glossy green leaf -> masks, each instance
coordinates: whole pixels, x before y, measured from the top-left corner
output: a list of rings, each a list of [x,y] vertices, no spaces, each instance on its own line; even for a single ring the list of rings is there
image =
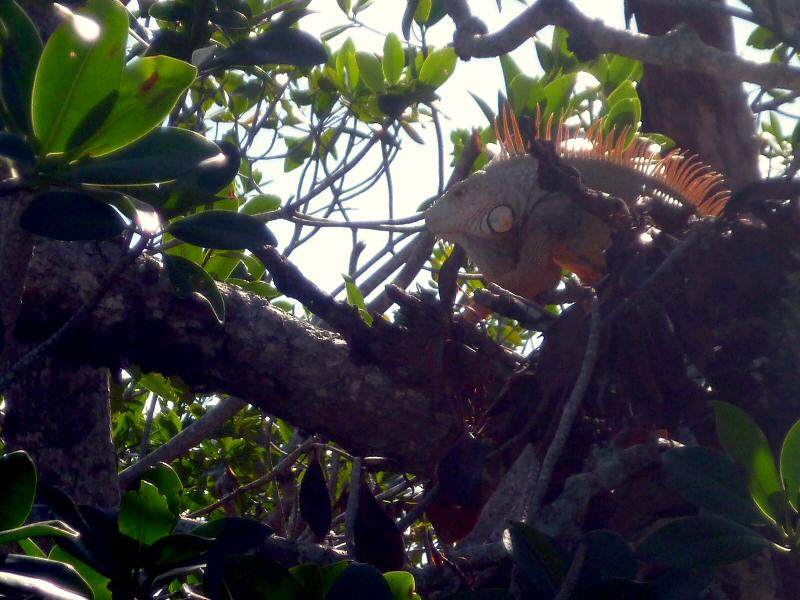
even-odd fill
[[[36,69],[42,52],[42,43],[36,28],[24,10],[13,0],[4,0],[0,5],[0,41],[2,41],[2,58],[0,58],[0,90],[4,107],[19,129],[26,132],[32,130],[30,110],[32,93]]]
[[[118,98],[99,131],[92,136],[81,147],[80,154],[89,154],[99,156],[113,152],[139,139],[163,122],[177,101],[195,78],[197,71],[195,67],[183,61],[167,56],[152,56],[135,59],[126,65],[121,78]]]
[[[394,600],[421,600],[419,595],[415,592],[415,580],[413,575],[406,571],[391,571],[383,574],[392,592]]]
[[[545,96],[545,88],[537,79],[531,78],[525,75],[519,75],[511,82],[511,94],[509,99],[513,109],[516,114],[521,114],[526,111],[533,111],[537,105]]]
[[[177,521],[177,516],[170,511],[167,500],[154,485],[146,481],[142,481],[138,490],[125,492],[121,500],[119,516],[119,531],[143,545],[148,546],[171,533]]]
[[[75,569],[91,588],[94,596],[94,600],[113,600],[111,592],[107,587],[111,580],[97,572],[97,571],[86,563],[76,558],[60,547],[55,546],[49,555],[50,559],[69,564]]]
[[[35,466],[26,452],[22,451],[16,451],[0,456],[0,531],[16,528],[24,523],[30,512],[36,494],[37,482],[37,476]]]
[[[545,117],[554,113],[557,117],[566,110],[569,98],[575,84],[576,78],[576,73],[567,73],[556,78],[544,87],[546,100]]]
[[[609,111],[605,124],[609,130],[613,129],[620,133],[626,127],[630,128],[629,137],[637,129],[641,120],[641,101],[637,98],[627,98],[619,101],[613,105]]]
[[[319,461],[316,457],[310,458],[299,489],[299,505],[300,513],[317,539],[323,539],[329,532],[333,517],[330,496],[324,474]]]
[[[395,33],[389,33],[386,37],[384,42],[382,64],[384,74],[387,81],[392,85],[396,84],[400,80],[405,63],[405,54],[402,43],[399,38]]]
[[[775,498],[783,494],[781,482],[775,464],[773,453],[765,436],[756,423],[741,409],[731,404],[719,401],[711,402],[715,413],[717,432],[721,446],[748,474],[750,492],[761,511],[775,522],[781,522],[781,516],[775,505]]]
[[[675,520],[655,531],[639,544],[637,552],[642,559],[659,565],[686,568],[696,568],[706,566],[718,566],[733,563],[754,556],[770,546],[770,542],[749,528],[719,516],[686,517]]]
[[[192,14],[192,7],[190,3],[178,0],[161,0],[149,8],[149,15],[154,18],[161,20],[174,22],[191,20]]]
[[[72,566],[49,559],[16,555],[7,555],[0,568],[0,590],[11,592],[18,591],[19,595],[11,593],[11,598],[44,598],[48,600],[84,600],[92,597],[91,589]]]
[[[68,537],[77,538],[78,533],[60,521],[41,521],[34,523],[20,526],[15,528],[4,530],[0,530],[0,546],[28,538],[45,537]],[[2,516],[2,509],[0,509],[0,516]]]
[[[503,544],[515,562],[524,572],[538,593],[548,597],[553,596],[558,590],[566,574],[568,565],[568,558],[555,542],[545,535],[531,527],[517,522],[509,522],[508,526],[503,533]]]
[[[257,248],[266,245],[277,246],[277,240],[262,222],[257,219],[246,214],[219,210],[211,210],[193,215],[174,222],[168,228],[169,233],[177,238],[189,243],[206,248],[229,250],[252,248]]]
[[[355,57],[360,70],[361,75],[364,82],[369,89],[374,92],[379,92],[383,91],[384,85],[384,77],[380,60],[374,54],[366,52],[356,52]]]
[[[446,82],[455,70],[457,61],[457,56],[453,48],[443,48],[431,52],[424,61],[419,73],[419,80],[433,88],[437,88]]]
[[[173,534],[162,537],[151,545],[146,552],[146,560],[151,576],[169,571],[169,570],[190,565],[200,565],[204,563],[207,552],[214,547],[214,541],[204,537],[190,534]]]
[[[121,214],[107,203],[98,200],[93,196],[84,192],[62,191],[51,191],[36,196],[22,214],[20,220],[20,226],[29,232],[53,239],[68,241],[83,241],[107,239],[121,234],[126,229],[126,224]]]
[[[549,73],[555,65],[555,59],[551,48],[546,44],[539,40],[535,40],[535,49],[541,66],[545,73]]]
[[[627,57],[619,55],[613,55],[608,63],[608,67],[607,78],[610,83],[617,86],[626,82],[631,83],[631,80],[636,80],[632,76],[636,74],[637,70],[642,67],[640,61]]]
[[[301,582],[303,586],[307,589],[315,600],[323,600],[325,591],[322,568],[318,565],[313,563],[307,563],[288,568],[289,572]]]
[[[282,203],[281,197],[270,194],[260,194],[249,199],[240,207],[239,212],[250,215],[255,215],[275,211],[279,209]]]
[[[800,421],[795,423],[787,434],[783,442],[780,458],[780,473],[784,488],[786,492],[788,500],[795,511],[800,511]]]
[[[499,57],[506,91],[506,96],[510,98],[511,92],[511,85],[514,79],[521,74],[523,73],[510,55],[506,54]]]
[[[259,556],[238,556],[227,559],[223,567],[223,575],[226,588],[232,599],[265,600],[314,600],[309,592],[301,582],[284,567],[275,561]]]
[[[358,309],[361,319],[370,326],[373,322],[373,318],[366,305],[363,295],[352,277],[343,274],[343,278],[345,282],[346,291],[348,304]]]
[[[170,254],[165,254],[164,260],[172,286],[179,298],[189,298],[197,294],[209,304],[219,322],[224,322],[225,316],[225,307],[223,298],[216,284],[209,274],[197,264],[183,257]]]
[[[244,30],[249,27],[249,23],[247,17],[239,11],[233,10],[221,10],[213,13],[210,18],[211,22],[224,29],[239,29]]]
[[[309,67],[323,63],[328,59],[324,47],[317,38],[306,32],[296,29],[277,27],[255,37],[243,39],[220,51],[203,67],[207,69],[227,68],[233,66],[239,66],[273,64],[285,64]]]
[[[392,591],[388,583],[379,570],[369,564],[359,563],[351,563],[341,573],[332,584],[326,595],[324,600],[352,600],[356,598],[368,598],[372,600],[395,600]]]
[[[763,519],[756,507],[748,491],[746,475],[729,457],[720,452],[701,447],[684,447],[667,450],[661,457],[668,478],[677,491],[688,501],[697,506],[745,525],[763,523]]]
[[[147,183],[161,183],[188,176],[206,161],[215,160],[222,155],[218,146],[195,132],[173,127],[164,127],[156,129],[135,143],[115,153],[95,159],[84,159],[56,173],[59,179],[70,181],[104,185],[139,185]]]
[[[64,151],[68,140],[78,126],[99,101],[118,89],[121,80],[128,25],[128,11],[116,0],[89,0],[85,7],[59,27],[48,40],[37,69],[32,93],[32,119],[34,131],[41,143],[43,153]]]
[[[159,493],[166,498],[170,511],[176,515],[180,513],[181,503],[181,494],[183,490],[183,486],[179,477],[173,468],[164,462],[160,462],[147,470],[142,476],[141,479],[150,483],[156,487]]]

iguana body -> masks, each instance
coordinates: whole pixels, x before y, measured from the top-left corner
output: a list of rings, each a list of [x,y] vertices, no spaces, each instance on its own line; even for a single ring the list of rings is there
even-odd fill
[[[606,266],[604,253],[611,243],[611,228],[606,222],[582,209],[565,194],[541,189],[537,182],[537,161],[525,152],[515,121],[511,130],[505,120],[504,134],[497,133],[504,153],[484,170],[478,172],[449,189],[426,214],[426,225],[433,234],[462,246],[486,279],[524,297],[535,299],[540,293],[554,289],[563,268],[575,273],[586,283],[593,283],[603,275]],[[699,161],[674,152],[662,160],[644,152],[645,142],[638,139],[627,145],[625,132],[618,136],[605,136],[598,125],[588,131],[581,145],[564,144],[559,134],[554,141],[562,159],[577,169],[585,186],[621,198],[632,205],[644,192],[690,206],[702,214],[718,214],[727,199],[727,192],[718,191],[721,177]]]

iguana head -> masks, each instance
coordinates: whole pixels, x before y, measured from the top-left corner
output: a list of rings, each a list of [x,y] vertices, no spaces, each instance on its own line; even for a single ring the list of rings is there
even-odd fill
[[[604,250],[610,245],[611,231],[606,223],[582,210],[563,194],[542,190],[537,183],[537,161],[527,153],[513,114],[505,113],[502,131],[496,127],[502,153],[485,170],[477,172],[448,190],[426,213],[426,225],[430,232],[463,248],[487,280],[497,283],[516,293],[532,298],[556,285],[562,268],[573,272],[589,283],[598,279],[605,270]],[[650,148],[650,143],[635,136],[631,141],[629,131],[604,133],[602,120],[585,133],[581,144],[564,143],[563,123],[554,127],[548,122],[541,137],[553,141],[562,159],[579,170],[585,186],[619,197],[633,205],[641,195],[656,197],[682,205],[702,215],[718,215],[730,195],[721,187],[721,177],[696,158],[674,151],[661,159]]]

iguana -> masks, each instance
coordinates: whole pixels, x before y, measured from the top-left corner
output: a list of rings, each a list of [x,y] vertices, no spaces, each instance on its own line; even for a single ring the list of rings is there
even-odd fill
[[[562,192],[542,190],[537,181],[537,160],[527,153],[515,118],[504,111],[502,130],[495,124],[501,152],[487,167],[451,187],[426,213],[426,225],[430,233],[461,246],[486,279],[534,301],[539,294],[553,289],[559,281],[562,268],[578,275],[584,283],[594,284],[606,270],[605,252],[610,245],[612,230],[608,223],[583,209]],[[598,121],[578,140],[565,140],[563,119],[555,129],[548,123],[541,138],[552,140],[561,159],[578,170],[585,186],[622,199],[632,205],[645,194],[688,206],[701,215],[719,215],[729,196],[722,186],[722,177],[696,158],[674,150],[662,158],[650,150],[651,143],[634,135],[631,141],[628,131],[604,133],[602,121]]]

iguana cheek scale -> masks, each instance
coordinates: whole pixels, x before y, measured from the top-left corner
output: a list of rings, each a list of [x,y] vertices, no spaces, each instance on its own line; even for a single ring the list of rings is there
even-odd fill
[[[606,223],[581,208],[563,193],[543,190],[537,184],[537,161],[527,154],[515,120],[505,114],[503,131],[497,137],[503,151],[486,169],[453,186],[426,213],[426,227],[436,236],[462,246],[486,279],[531,300],[557,286],[562,268],[575,273],[586,283],[592,284],[603,275],[606,266],[604,253],[611,243],[611,230]],[[690,207],[700,215],[719,215],[730,194],[722,189],[721,176],[696,158],[674,151],[660,159],[649,150],[650,143],[637,137],[626,143],[630,136],[624,131],[617,135],[603,133],[602,122],[596,122],[585,134],[581,144],[562,140],[563,126],[558,126],[553,142],[562,159],[580,172],[582,181],[588,188],[605,192],[633,204],[644,194]],[[548,122],[547,132],[554,130]]]

